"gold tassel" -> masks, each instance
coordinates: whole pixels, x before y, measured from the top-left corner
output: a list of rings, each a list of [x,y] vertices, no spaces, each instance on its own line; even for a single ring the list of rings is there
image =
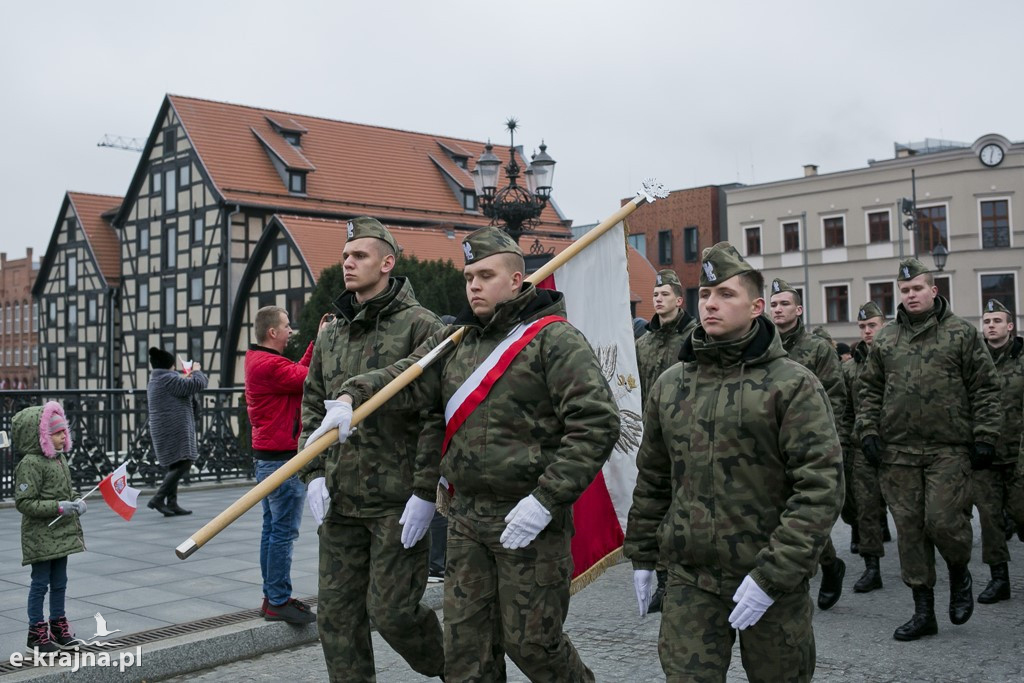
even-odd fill
[[[436,500],[436,511],[443,516],[447,517],[451,502],[452,497],[447,488],[443,486],[439,483],[437,487]]]
[[[572,580],[570,588],[570,595],[573,595],[592,583],[611,567],[619,563],[622,559],[622,548],[619,547],[596,562],[584,572]]]

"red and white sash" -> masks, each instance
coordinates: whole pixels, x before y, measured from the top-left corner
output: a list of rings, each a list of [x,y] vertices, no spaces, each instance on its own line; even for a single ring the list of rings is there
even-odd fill
[[[544,327],[555,322],[568,322],[563,317],[551,315],[543,317],[528,324],[522,323],[516,326],[460,386],[447,403],[445,411],[446,428],[442,449],[442,458],[452,437],[470,415],[485,399],[493,386],[515,358],[534,338]]]

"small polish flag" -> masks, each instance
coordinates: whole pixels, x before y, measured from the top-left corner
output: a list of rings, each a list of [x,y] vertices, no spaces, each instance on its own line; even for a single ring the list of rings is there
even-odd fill
[[[128,485],[127,480],[128,475],[126,467],[127,463],[122,463],[115,471],[105,477],[98,485],[104,500],[115,512],[126,520],[130,520],[137,509],[137,501],[140,491]]]

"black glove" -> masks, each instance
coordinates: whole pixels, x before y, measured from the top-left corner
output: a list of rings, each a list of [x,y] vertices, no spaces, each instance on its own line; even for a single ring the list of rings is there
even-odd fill
[[[871,466],[876,467],[880,466],[880,460],[883,449],[883,445],[880,439],[877,435],[868,435],[862,439],[862,450],[866,459]]]
[[[995,447],[985,442],[975,442],[973,451],[970,457],[971,465],[973,470],[981,470],[988,469],[992,464],[995,454]]]

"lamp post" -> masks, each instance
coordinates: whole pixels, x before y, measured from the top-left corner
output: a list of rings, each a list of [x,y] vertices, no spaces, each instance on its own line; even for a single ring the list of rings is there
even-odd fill
[[[911,169],[912,191],[912,198],[902,198],[900,204],[902,213],[908,217],[903,222],[903,226],[908,230],[915,234],[918,223],[917,219],[916,196],[916,169]],[[913,242],[913,254],[914,258],[918,258],[918,246],[920,239],[920,235],[916,234],[912,236]],[[902,235],[900,241],[902,257]]]
[[[940,241],[934,247],[931,253],[935,266],[937,271],[942,272],[947,262],[949,251]]]
[[[555,161],[546,151],[546,146],[542,141],[539,154],[534,154],[528,167],[524,173],[516,160],[516,150],[514,136],[519,124],[515,118],[511,118],[505,123],[510,135],[509,162],[504,168],[508,183],[498,190],[500,160],[493,152],[493,146],[488,142],[482,155],[477,159],[475,168],[471,173],[482,213],[492,219],[492,224],[504,223],[503,228],[517,243],[524,232],[533,229],[551,194]],[[526,187],[521,186],[516,182],[521,173],[525,177]]]

